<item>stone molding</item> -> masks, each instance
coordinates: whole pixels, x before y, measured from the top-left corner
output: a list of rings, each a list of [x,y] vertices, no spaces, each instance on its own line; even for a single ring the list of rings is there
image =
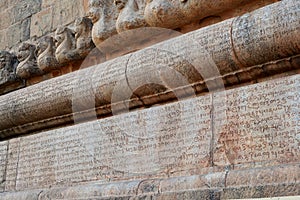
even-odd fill
[[[33,200],[54,199],[94,199],[105,200],[122,199],[126,200],[145,199],[170,200],[177,199],[240,199],[253,198],[257,199],[267,197],[269,197],[261,200],[271,200],[275,199],[282,200],[294,200],[299,199],[299,193],[297,189],[300,185],[298,180],[294,181],[288,172],[300,170],[297,164],[286,165],[244,170],[233,170],[228,173],[212,172],[204,175],[200,175],[160,179],[148,179],[102,184],[97,182],[86,184],[83,183],[76,186],[41,189],[13,192],[8,191],[0,194],[0,198],[4,200],[19,199],[29,199]],[[239,183],[239,179],[241,175],[247,178],[249,182],[257,183],[245,186]],[[283,177],[283,174],[288,177],[285,179],[279,178],[271,183],[267,181],[269,175],[274,169],[273,177]],[[227,179],[235,180],[236,184],[226,184]],[[276,172],[280,169],[280,173]],[[251,173],[251,179],[249,175]]]
[[[235,8],[251,1],[239,1],[237,0],[228,2],[223,0],[214,1],[212,6],[209,1],[200,0],[202,1],[190,0],[185,1],[155,0],[151,1],[139,0],[119,0],[114,1],[90,0],[89,3],[90,10],[88,15],[91,19],[90,21],[85,17],[76,19],[75,28],[71,30],[69,27],[61,27],[57,29],[56,33],[69,30],[69,34],[66,35],[64,43],[57,50],[56,60],[52,57],[47,55],[49,51],[39,54],[38,69],[34,61],[26,75],[19,72],[19,78],[28,79],[35,76],[39,76],[60,68],[61,66],[73,61],[82,59],[94,48],[94,44],[98,47],[105,39],[122,32],[142,27],[147,27],[151,26],[155,27],[170,28],[174,29],[194,22],[209,16]],[[43,43],[44,38],[41,38],[41,41],[37,41],[37,44],[33,43],[31,45],[39,46],[39,43]],[[80,30],[84,30],[86,32],[79,37]],[[95,25],[91,26],[91,21]],[[77,33],[77,38],[73,35]],[[57,47],[48,47],[52,49]],[[50,61],[45,60],[50,59]]]
[[[0,97],[0,109],[2,114],[0,118],[0,134],[2,138],[67,123],[73,123],[72,104],[75,98],[79,101],[85,102],[91,87],[98,87],[92,95],[95,107],[84,107],[77,113],[86,113],[96,108],[98,115],[110,114],[111,103],[123,104],[121,102],[128,100],[124,95],[126,91],[137,96],[130,100],[130,107],[146,106],[176,98],[172,93],[181,91],[184,96],[190,96],[182,88],[193,87],[192,94],[206,91],[204,85],[217,79],[224,78],[227,85],[251,80],[258,74],[280,72],[293,69],[299,69],[299,56],[289,57],[300,53],[299,42],[299,34],[300,2],[290,0],[271,5],[240,17],[228,20],[218,24],[195,31],[154,46],[111,60],[107,62],[38,84]],[[164,52],[173,52],[169,55],[171,59],[179,55],[179,59],[170,62],[161,61],[161,69],[148,68],[154,64],[142,55],[155,56],[152,52],[158,52],[163,59],[167,56]],[[194,66],[186,60],[185,53],[193,56],[203,62],[207,61],[207,55],[212,55],[213,65],[209,65],[202,69]],[[170,80],[178,80],[169,73],[162,71],[162,77],[157,75],[157,71],[164,70],[165,65],[178,72],[188,81],[169,86]],[[146,85],[143,81],[148,79],[157,81],[161,85],[152,87],[144,86],[140,91],[135,91],[136,87]],[[113,92],[118,84],[122,85],[118,94],[119,101],[111,102]],[[215,63],[219,76],[206,70],[213,68]],[[193,49],[187,41],[195,42],[197,50]],[[282,58],[281,60],[264,65],[259,65]],[[275,31],[267,32],[270,28]],[[277,53],[272,53],[275,48]],[[184,67],[180,66],[185,62]],[[203,49],[207,50],[206,54]],[[7,104],[8,101],[13,103]]]

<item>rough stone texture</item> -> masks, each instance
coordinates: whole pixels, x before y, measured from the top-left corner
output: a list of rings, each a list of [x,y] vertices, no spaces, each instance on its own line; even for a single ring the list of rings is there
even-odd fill
[[[250,167],[258,177],[264,176],[262,185],[277,184],[288,182],[288,187],[293,187],[289,195],[295,195],[295,191],[291,181],[299,181],[298,164],[293,167],[286,169],[285,165],[299,162],[299,152],[298,143],[299,116],[298,91],[300,82],[299,74],[292,77],[273,80],[224,92],[220,92],[165,105],[118,115],[112,117],[45,132],[9,141],[9,145],[5,187],[6,191],[34,189],[57,186],[67,186],[76,185],[84,182],[97,181],[101,183],[124,180],[175,177],[209,173],[231,168],[242,171]],[[204,182],[220,187],[230,186],[234,188],[243,187],[247,179],[241,179],[238,171],[229,173],[225,172],[216,173],[213,177],[208,176]],[[189,184],[193,184],[193,180],[189,179],[184,182],[186,186],[161,182],[160,190],[178,190],[177,186],[183,187],[182,190],[190,188]],[[284,167],[287,174],[269,179],[271,172],[275,174],[284,171],[279,168],[259,172],[259,167],[278,166]],[[250,178],[250,190],[244,194],[251,196],[254,186],[260,185],[259,179]],[[254,105],[272,105],[272,110],[266,106],[267,114]],[[240,114],[236,125],[232,124],[232,118],[237,117],[233,114],[238,110]],[[247,124],[242,124],[242,116],[251,116],[255,114],[254,120],[247,118]],[[150,193],[159,190],[146,185],[145,192],[151,188]],[[227,177],[226,184],[221,180]],[[240,106],[236,105],[238,101],[242,101]],[[266,189],[266,195],[272,191]],[[288,127],[282,130],[281,125]],[[241,172],[247,177],[247,173]],[[266,128],[265,124],[271,125]],[[257,124],[260,120],[262,124]]]
[[[32,16],[31,21],[31,25],[29,31],[30,29],[30,35],[39,37],[44,35],[52,31],[53,27],[52,17],[53,15],[53,9],[52,7],[48,7],[46,8]]]
[[[1,142],[0,145],[0,192],[3,192],[5,188],[6,175],[6,171],[8,156],[7,158],[8,154],[8,141],[4,141],[6,142]]]
[[[0,97],[0,134],[2,138],[22,133],[32,134],[0,143],[0,199],[161,199],[226,199],[300,195],[299,102],[300,74],[227,91],[218,92],[213,90],[249,81],[275,74],[293,70],[299,73],[300,54],[299,33],[300,5],[298,0],[285,1],[200,30],[164,43],[61,78],[49,81]],[[1,3],[6,21],[0,22],[0,44],[8,48],[35,35],[39,37],[56,29],[59,24],[71,24],[76,16],[87,10],[87,1],[9,0]],[[162,17],[160,12],[160,21],[170,23],[178,18],[178,13],[186,18],[180,22],[187,23],[200,19],[189,16],[198,15],[199,8],[205,13],[222,12],[232,6],[248,1],[234,1],[230,4],[216,0],[214,9],[208,1],[185,0],[174,2],[173,6],[179,6],[180,12]],[[146,25],[143,13],[146,1],[149,5],[169,0],[114,1],[119,8],[119,17],[115,24],[119,32]],[[69,63],[65,67],[42,77],[28,77],[27,86],[58,74],[72,71],[81,63]],[[200,20],[199,27],[222,20],[227,14],[222,13]],[[177,99],[181,101],[158,106],[152,105]],[[74,121],[79,124],[62,128],[56,127]],[[90,34],[80,40],[85,44],[90,43]],[[115,115],[99,120],[95,119],[111,112]],[[124,113],[130,109],[149,106],[153,107]],[[207,90],[212,93],[199,97],[194,95]],[[127,50],[134,52],[131,45]],[[44,22],[37,19],[44,17]],[[119,44],[117,39],[112,44]]]
[[[299,140],[297,139],[299,134],[299,119],[300,109],[299,102],[300,98],[299,94],[300,84],[299,79],[285,79],[274,82],[270,82],[261,87],[250,87],[246,91],[242,88],[228,91],[226,95],[217,93],[214,97],[215,128],[216,140],[216,154],[213,161],[215,165],[234,165],[251,162],[269,162],[272,160],[277,160],[281,163],[296,161],[299,159]]]
[[[53,32],[56,28],[62,25],[66,25],[74,22],[77,17],[82,16],[88,11],[87,6],[87,0],[66,0],[62,1],[58,0],[54,1],[42,0],[11,1],[10,1],[5,0],[1,2],[0,6],[1,10],[0,33],[0,49],[4,49],[8,50],[13,47],[17,45],[21,42],[29,40],[31,38],[44,36],[45,34]]]
[[[225,173],[213,172],[203,175],[199,175],[182,177],[159,179],[150,179],[116,182],[104,184],[97,183],[81,184],[77,186],[52,188],[40,190],[29,190],[25,192],[10,192],[0,193],[0,199],[37,199],[41,200],[52,199],[91,199],[112,200],[117,199],[140,200],[150,199],[163,200],[168,199],[172,200],[177,199],[208,199],[217,200],[221,199],[250,198],[256,198],[269,197],[262,200],[270,200],[277,196],[276,200],[294,200],[299,199],[299,190],[297,189],[300,185],[299,180],[294,180],[294,174],[289,170],[299,171],[299,165],[291,164],[289,165],[277,166],[265,168],[249,169],[238,171],[232,170],[226,175]],[[233,179],[237,180],[241,177],[245,177],[244,183],[231,184]],[[273,175],[277,177],[270,177]],[[228,186],[226,184],[228,180]]]
[[[298,36],[300,25],[298,21],[300,17],[300,1],[290,1],[277,3],[236,19],[230,19],[216,25],[201,29],[140,51],[118,58],[90,68],[81,70],[75,73],[53,79],[48,82],[0,97],[0,109],[3,114],[0,118],[1,137],[14,134],[27,132],[34,129],[56,125],[63,122],[64,118],[70,123],[74,109],[74,102],[87,101],[85,106],[74,112],[80,112],[97,107],[104,106],[104,109],[97,109],[101,113],[109,114],[108,104],[129,100],[133,92],[137,97],[133,106],[152,104],[175,97],[169,93],[173,92],[178,96],[190,95],[203,90],[204,82],[210,91],[223,85],[223,81],[217,81],[224,75],[231,74],[229,83],[245,79],[249,80],[254,78],[251,73],[243,77],[236,76],[235,72],[246,70],[254,65],[290,56],[300,52]],[[9,98],[16,99],[16,102],[8,105],[6,103]],[[198,87],[191,88],[190,84],[202,84]],[[277,49],[276,53],[267,53],[271,49]],[[262,14],[264,17],[264,26],[261,26]],[[276,30],[268,33],[264,28]],[[293,66],[287,68],[299,68],[297,64]],[[183,91],[181,87],[189,88]],[[265,34],[260,33],[264,30]]]
[[[157,176],[168,176],[178,171],[193,169],[200,167],[209,167],[211,133],[210,120],[210,95],[199,99],[153,108],[143,111],[130,113],[111,118],[104,119],[98,122],[92,122],[22,138],[20,141],[16,182],[16,189],[20,190],[45,187],[53,185],[67,185],[82,182],[98,180],[104,182],[138,177]],[[202,114],[198,117],[193,115],[193,110]],[[174,145],[181,147],[174,150]]]

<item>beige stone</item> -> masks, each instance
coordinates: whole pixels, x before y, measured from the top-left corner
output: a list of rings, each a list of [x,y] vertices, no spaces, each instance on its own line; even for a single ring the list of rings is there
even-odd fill
[[[92,31],[92,35],[93,41],[96,46],[100,46],[103,41],[112,36],[116,34],[117,34],[116,26],[117,14],[117,10],[115,6],[113,5],[113,1],[99,0],[89,0],[89,10],[88,15],[91,19],[94,25]]]
[[[69,185],[85,181],[95,181],[106,182],[114,180],[130,179],[136,177],[145,177],[152,175],[165,177],[183,170],[187,172],[190,169],[209,166],[209,157],[211,136],[210,123],[210,96],[169,105],[121,115],[116,118],[110,118],[51,131],[22,138],[19,148],[16,184],[16,190],[22,190],[47,187],[57,185]],[[199,117],[193,116],[191,111],[202,113]],[[6,170],[13,171],[15,166],[11,166]],[[174,149],[174,145],[181,147]]]
[[[1,13],[0,29],[1,30],[8,28],[9,26],[13,24],[12,14],[12,10],[11,8],[9,9],[3,10]]]
[[[162,178],[203,174],[210,172],[211,168],[236,167],[238,171],[247,169],[249,163],[255,163],[254,168],[261,167],[269,167],[272,163],[283,164],[296,163],[299,157],[297,122],[299,75],[291,77],[274,80],[223,92],[219,92],[200,97],[190,99],[142,110],[134,111],[99,120],[83,123],[68,127],[44,132],[9,141],[9,156],[7,168],[7,191],[14,187],[18,190],[34,189],[55,186],[66,186],[83,182],[98,181],[102,183],[125,180],[138,179],[144,179],[150,177]],[[278,176],[274,179],[269,174],[272,170],[260,172],[267,178],[260,181],[258,173],[257,179],[251,178],[250,190],[257,184],[288,182],[292,177],[287,175]],[[219,173],[213,177],[207,176],[205,182],[220,187],[224,186],[222,180],[226,173]],[[246,124],[234,125],[231,120],[238,118],[230,113],[238,111],[239,117],[255,114],[254,122],[250,117]],[[183,190],[193,186],[179,184],[177,185],[162,182],[165,190],[177,190],[179,186]],[[235,177],[242,177],[242,175],[233,175],[240,172],[233,172],[232,179],[228,179],[227,186],[234,185]],[[254,106],[259,104],[264,105],[269,115]],[[195,181],[195,185],[202,187],[206,186],[200,181]],[[235,187],[242,187],[245,180],[240,181]],[[296,170],[286,170],[286,173],[292,173]],[[185,181],[192,185],[193,181]],[[272,110],[267,106],[272,106]],[[276,119],[280,117],[280,122]],[[19,157],[16,162],[15,157]],[[243,100],[248,97],[247,101]],[[255,123],[260,122],[264,124]]]
[[[1,199],[77,199],[89,199],[93,198],[100,199],[113,199],[117,198],[126,199],[166,199],[207,199],[211,198],[216,199],[249,199],[253,198],[257,199],[263,198],[263,200],[276,199],[280,200],[297,199],[299,181],[293,181],[294,177],[290,170],[297,171],[299,167],[295,164],[276,166],[267,168],[249,169],[240,171],[230,170],[228,176],[223,173],[214,172],[204,175],[200,175],[180,177],[175,177],[160,179],[151,178],[142,180],[135,180],[118,182],[103,184],[97,183],[82,183],[78,186],[64,187],[59,187],[40,190],[30,190],[18,192],[10,192],[0,193]],[[239,183],[232,185],[231,179],[238,179],[243,176],[245,185]],[[273,181],[272,183],[265,179],[260,179],[260,177],[267,177],[271,175],[279,175],[278,177],[272,177]],[[251,184],[259,179],[258,183]],[[289,175],[285,177],[281,175]],[[226,185],[228,179],[228,185]]]
[[[53,14],[53,9],[52,7],[48,7],[33,15],[31,19],[30,33],[31,37],[34,36],[35,36],[39,37],[44,35],[47,33],[51,32],[53,28],[52,16]]]
[[[1,142],[0,145],[0,192],[3,192],[5,187],[5,184],[4,184],[6,180],[6,168],[8,157],[8,143],[6,140],[5,142]]]
[[[6,33],[7,29],[3,29],[5,30],[0,30],[0,48],[2,49],[6,49],[8,46],[8,42]]]
[[[9,0],[8,5],[10,5],[13,11],[13,17],[14,23],[19,22],[27,18],[40,11],[41,7],[41,0],[25,0],[27,1],[19,0]]]
[[[55,56],[56,47],[55,46],[54,38],[50,36],[43,36],[38,42],[37,49],[36,47],[37,60],[37,64],[40,70],[44,71],[42,72],[48,72],[57,69],[61,66],[58,62]]]
[[[17,58],[18,56],[19,63],[16,69],[16,74],[19,78],[26,79],[27,79],[33,76],[39,75],[42,73],[40,69],[38,68],[37,64],[36,55],[35,50],[36,52],[36,46],[32,44],[26,43],[22,43],[19,48],[18,51]]]
[[[28,88],[6,96],[0,97],[1,107],[3,120],[0,120],[1,135],[19,133],[38,128],[72,122],[72,101],[86,101],[91,103],[76,112],[80,112],[97,107],[98,115],[110,113],[108,104],[129,100],[134,92],[138,93],[139,87],[144,88],[148,87],[150,91],[135,101],[133,107],[142,104],[147,99],[147,105],[159,102],[159,98],[168,99],[168,95],[179,87],[178,95],[188,96],[204,90],[201,85],[205,82],[209,90],[219,88],[223,82],[219,80],[224,75],[232,73],[231,82],[237,82],[238,78],[234,72],[243,70],[254,65],[290,56],[300,51],[298,47],[298,39],[299,22],[299,12],[296,12],[300,2],[292,0],[284,3],[281,2],[256,11],[251,14],[235,19],[228,20],[216,25],[199,30],[151,47],[84,70],[51,80],[46,83],[42,83],[37,86]],[[6,105],[7,98],[19,99],[12,105]],[[267,36],[259,33],[265,28],[277,30],[273,32],[266,32]],[[259,20],[264,13],[264,26],[260,26]],[[191,89],[190,84],[199,84],[200,88]],[[281,49],[276,53],[267,53],[271,49]],[[247,27],[239,25],[249,20]],[[287,64],[288,68],[300,66]],[[247,43],[247,48],[243,48],[243,41]],[[184,85],[189,91],[181,90]],[[280,13],[280,19],[273,12]],[[126,104],[120,103],[122,110]],[[22,125],[22,129],[12,128]],[[201,76],[194,75],[197,70]],[[249,35],[246,30],[254,34]],[[157,60],[153,59],[157,53]],[[246,76],[245,79],[254,79]]]
[[[115,4],[119,11],[119,13],[118,18],[116,22],[116,26],[117,30],[119,33],[124,31],[138,28],[148,26],[147,22],[145,21],[144,12],[146,4],[146,0],[114,0]]]
[[[65,25],[70,24],[70,23],[75,21],[75,19],[81,16],[84,16],[84,9],[83,2],[80,0],[75,0],[77,1],[71,0],[66,0],[62,1],[60,0],[51,1],[51,2],[53,10],[53,18],[52,20],[54,29],[55,28]]]
[[[246,4],[252,1],[247,1],[231,0],[227,1],[221,0],[214,1],[196,0],[185,0],[181,1],[173,0],[152,0],[147,2],[147,5],[145,9],[145,16],[146,22],[152,26],[156,26],[166,28],[179,28],[185,25],[189,24],[193,22],[197,22],[206,17],[215,16],[222,12],[236,8],[241,5]],[[265,1],[257,1],[256,4],[262,3]],[[269,3],[277,2],[277,0],[269,1]]]

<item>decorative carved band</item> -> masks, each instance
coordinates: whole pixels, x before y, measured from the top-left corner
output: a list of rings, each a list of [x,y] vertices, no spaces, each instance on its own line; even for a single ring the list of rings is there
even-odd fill
[[[283,60],[277,64],[272,63],[263,67],[268,71],[264,71],[259,67],[251,72],[252,66],[300,54],[299,35],[300,26],[299,22],[300,18],[299,8],[300,4],[299,0],[291,0],[277,3],[243,16],[225,21],[216,25],[201,29],[140,51],[120,57],[93,67],[62,76],[0,97],[0,136],[3,138],[55,125],[55,119],[60,123],[72,122],[72,104],[75,97],[85,102],[88,95],[92,92],[94,104],[98,109],[98,114],[105,114],[110,112],[110,106],[114,89],[120,84],[118,97],[120,101],[127,100],[122,98],[123,92],[134,89],[132,106],[147,105],[155,104],[161,100],[166,101],[175,96],[169,94],[180,88],[193,87],[195,93],[203,91],[203,87],[196,87],[204,84],[207,78],[214,79],[215,75],[203,77],[201,73],[205,73],[211,68],[207,67],[196,75],[197,70],[184,59],[181,55],[188,40],[192,39],[200,49],[192,49],[193,57],[204,61],[207,60],[207,55],[211,56],[222,78],[230,84],[235,81],[242,82],[251,79],[251,74],[275,73],[277,67],[281,71],[299,68],[299,57]],[[162,73],[159,77],[156,71],[148,67],[153,65],[151,57],[159,55],[161,60],[162,69],[171,69],[182,75],[188,81],[175,87],[168,85],[140,85],[141,89],[132,86],[143,80],[157,80],[163,83],[175,77],[173,73]],[[82,112],[91,109],[83,105]],[[160,48],[161,54],[152,55],[151,51],[159,53]],[[203,54],[203,49],[207,50],[207,54]],[[153,98],[145,102],[152,94]],[[173,54],[167,54],[163,52],[173,52]],[[167,56],[171,56],[171,63]],[[174,47],[182,47],[180,50]],[[25,61],[31,61],[31,57]],[[188,51],[191,47],[186,47]],[[175,55],[176,59],[172,59]]]

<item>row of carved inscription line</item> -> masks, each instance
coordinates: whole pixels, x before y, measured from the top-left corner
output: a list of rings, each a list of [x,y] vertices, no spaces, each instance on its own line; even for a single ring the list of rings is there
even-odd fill
[[[231,1],[226,3],[227,0],[218,0],[213,2],[213,4],[203,0],[183,0],[170,1],[168,0],[153,0],[149,1],[143,0],[116,0],[112,1],[100,0],[89,0],[89,8],[88,17],[80,17],[75,22],[75,28],[63,27],[56,28],[55,37],[49,36],[45,36],[40,39],[34,44],[26,42],[22,43],[15,55],[7,51],[0,51],[0,85],[9,82],[13,82],[19,79],[27,79],[33,76],[45,74],[53,70],[58,69],[70,61],[85,58],[88,54],[96,45],[97,47],[105,40],[115,34],[131,29],[150,26],[160,27],[173,29],[198,20],[210,14],[239,6],[241,2],[237,0]],[[202,12],[204,7],[206,11]]]

